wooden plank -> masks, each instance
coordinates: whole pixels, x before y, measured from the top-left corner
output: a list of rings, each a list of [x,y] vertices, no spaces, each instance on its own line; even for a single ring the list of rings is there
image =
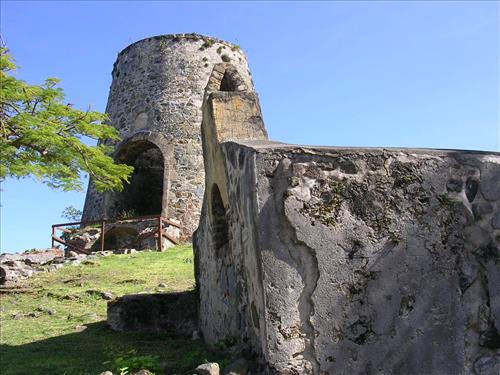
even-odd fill
[[[181,228],[181,225],[168,219],[162,217],[162,220],[163,222],[178,228]]]
[[[179,242],[171,236],[165,233],[163,233],[163,237],[167,238],[170,241],[176,245],[180,243]]]
[[[162,232],[163,232],[162,225],[162,220],[161,215],[158,219],[158,251],[161,252],[162,252],[162,245],[163,241]]]
[[[105,225],[106,221],[104,220],[102,220],[101,225],[101,239],[100,243],[101,251],[102,252],[104,251],[104,247],[105,241],[104,243],[105,237]]]
[[[66,242],[61,238],[55,235],[51,237],[54,241],[64,245],[73,249],[77,251],[88,255],[91,252],[88,252],[85,250],[81,248],[79,248]]]
[[[56,230],[54,226],[52,228],[52,233],[51,238],[52,242],[51,243],[51,247],[54,248],[55,242],[54,243],[54,238],[53,238],[56,234]]]

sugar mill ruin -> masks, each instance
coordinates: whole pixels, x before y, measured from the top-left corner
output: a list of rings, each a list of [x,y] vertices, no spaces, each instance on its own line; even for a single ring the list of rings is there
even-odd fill
[[[323,147],[290,145],[268,140],[259,102],[244,53],[234,44],[192,33],[148,38],[130,45],[117,56],[107,109],[112,125],[120,131],[122,140],[115,145],[115,159],[136,167],[130,184],[121,193],[97,193],[90,182],[84,209],[84,222],[118,217],[125,212],[131,216],[156,215],[168,218],[164,228],[177,227],[164,241],[193,239],[198,302],[197,326],[208,345],[232,337],[255,362],[255,373],[292,374],[500,374],[500,154],[493,152],[417,149]],[[137,237],[145,224],[131,224],[114,232],[114,242],[120,243],[120,236]],[[158,236],[153,238],[163,247],[162,225]]]
[[[91,182],[87,195],[83,217],[84,221],[118,216],[122,212],[131,211],[136,215],[162,214],[182,222],[182,236],[189,239],[198,225],[203,196],[204,173],[202,145],[200,128],[202,116],[201,110],[205,88],[216,64],[224,60],[231,61],[231,68],[236,71],[241,82],[233,81],[230,70],[223,78],[222,90],[233,90],[232,84],[241,84],[253,92],[253,85],[245,56],[239,48],[223,41],[194,35],[151,37],[130,45],[119,54],[112,73],[113,78],[106,111],[111,119],[111,124],[120,131],[122,141],[114,147],[116,159],[134,166],[135,172],[131,182],[123,192],[103,194],[96,193]]]

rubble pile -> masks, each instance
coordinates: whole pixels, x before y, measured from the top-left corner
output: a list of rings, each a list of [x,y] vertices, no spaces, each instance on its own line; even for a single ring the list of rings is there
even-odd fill
[[[90,255],[80,254],[70,251],[65,255],[63,250],[59,248],[51,248],[47,249],[37,249],[29,250],[23,253],[8,253],[0,254],[0,286],[9,287],[13,286],[39,272],[48,272],[56,270],[67,264],[72,264],[77,265],[84,261],[102,256],[113,254],[111,251],[97,252]]]

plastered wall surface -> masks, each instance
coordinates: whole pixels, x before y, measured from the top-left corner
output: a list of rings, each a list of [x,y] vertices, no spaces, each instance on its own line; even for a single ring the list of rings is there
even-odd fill
[[[223,252],[213,252],[213,231],[203,232],[203,225],[210,229],[210,212],[197,233],[198,263],[202,330],[210,343],[232,335],[250,346],[264,364],[262,372],[287,374],[498,374],[500,363],[500,225],[500,154],[487,152],[396,149],[344,149],[286,145],[264,141],[241,141],[220,144],[219,164],[213,168],[225,174],[221,180],[228,227],[228,241]]]

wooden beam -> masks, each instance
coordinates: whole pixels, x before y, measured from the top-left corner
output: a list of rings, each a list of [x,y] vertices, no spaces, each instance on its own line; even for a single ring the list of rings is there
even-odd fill
[[[105,226],[106,221],[104,220],[102,220],[101,223],[101,240],[100,242],[101,252],[105,251],[104,250],[104,246],[105,242],[104,243],[105,237]]]
[[[73,249],[77,251],[88,255],[91,253],[85,250],[86,249],[79,248],[66,242],[61,238],[55,235],[53,235],[52,238],[53,241],[57,242]]]
[[[175,239],[171,236],[165,233],[163,233],[163,237],[167,238],[170,241],[176,245],[179,244],[179,241]]]

